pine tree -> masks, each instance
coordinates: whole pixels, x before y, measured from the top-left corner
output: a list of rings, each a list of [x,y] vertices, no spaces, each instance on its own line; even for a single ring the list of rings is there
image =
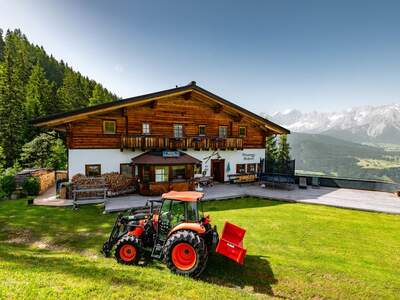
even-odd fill
[[[279,162],[285,162],[290,160],[290,146],[287,140],[287,135],[280,135],[279,140],[279,146],[278,151],[277,158]]]
[[[0,27],[0,64],[3,60],[3,55],[5,44],[3,38],[3,31]]]
[[[30,120],[37,117],[47,115],[49,110],[51,110],[52,102],[52,92],[51,87],[47,79],[46,79],[44,71],[40,65],[36,65],[33,69],[26,88],[26,110],[28,119]]]
[[[50,134],[42,133],[37,136],[29,142],[23,145],[21,154],[20,161],[24,167],[30,167],[28,168],[38,167],[43,168],[43,167],[55,169],[65,169],[67,161],[67,152],[62,140],[54,137],[55,131]]]
[[[88,98],[85,99],[85,96],[82,90],[80,79],[80,74],[76,73],[71,69],[67,68],[64,74],[63,83],[61,87],[57,92],[57,96],[62,106],[65,111],[86,107],[88,104]]]
[[[28,121],[32,120],[38,117],[46,115],[54,111],[53,94],[52,88],[45,76],[44,71],[40,65],[35,65],[26,87],[26,96],[25,105],[26,117]],[[34,127],[28,122],[28,125],[26,129],[26,139],[32,139],[36,133],[40,133],[38,129]]]
[[[266,147],[266,160],[269,162],[275,162],[277,159],[278,151],[276,139],[276,135],[272,135],[267,138]]]
[[[18,65],[23,59],[19,57],[22,53],[17,48],[14,42],[13,43],[11,34],[8,31],[6,38],[6,43],[4,49],[4,60],[2,64],[0,64],[0,147],[3,148],[6,159],[6,165],[11,166],[17,157],[24,138],[25,119],[24,112],[24,91],[22,70]]]
[[[115,98],[105,89],[99,84],[96,84],[93,90],[92,95],[89,100],[89,106],[91,106],[108,102],[115,100]]]

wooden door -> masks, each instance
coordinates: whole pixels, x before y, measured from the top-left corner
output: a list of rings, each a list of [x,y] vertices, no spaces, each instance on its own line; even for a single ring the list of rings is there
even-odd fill
[[[225,161],[226,160],[222,159],[216,160],[215,158],[215,160],[211,160],[211,176],[213,177],[214,181],[223,182],[224,182]]]

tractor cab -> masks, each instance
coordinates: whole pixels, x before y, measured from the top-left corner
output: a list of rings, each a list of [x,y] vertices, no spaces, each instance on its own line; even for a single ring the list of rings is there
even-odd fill
[[[176,192],[170,192],[163,194],[163,201],[160,209],[158,218],[159,228],[159,233],[169,234],[170,229],[182,223],[199,223],[201,219],[199,209],[199,201],[203,195],[201,193],[193,192],[189,192],[185,193],[185,198],[180,193],[178,198]]]
[[[200,201],[204,194],[197,192],[179,192],[171,191],[162,195],[162,204],[156,219],[158,224],[156,225],[157,231],[157,236],[155,242],[155,246],[151,255],[155,258],[159,258],[166,240],[172,233],[180,229],[191,228],[197,231],[205,232],[205,229],[202,227],[201,222],[203,218],[203,213],[199,211]]]

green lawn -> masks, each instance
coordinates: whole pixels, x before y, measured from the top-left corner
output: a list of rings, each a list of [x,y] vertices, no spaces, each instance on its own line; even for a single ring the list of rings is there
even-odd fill
[[[114,259],[103,258],[98,252],[111,228],[115,215],[103,215],[100,206],[86,206],[77,211],[69,209],[26,206],[26,201],[22,200],[0,202],[0,299],[20,298],[43,299],[75,298],[106,299],[110,298],[129,299],[224,299],[281,297],[288,298],[331,298],[354,299],[398,298],[400,291],[400,216],[361,212],[320,206],[296,204],[247,198],[239,200],[211,202],[206,205],[213,221],[221,230],[225,219],[247,228],[245,242],[248,252],[244,268],[216,255],[211,258],[207,269],[199,281],[174,275],[162,264],[157,262],[150,263],[146,266],[131,267],[117,264]]]

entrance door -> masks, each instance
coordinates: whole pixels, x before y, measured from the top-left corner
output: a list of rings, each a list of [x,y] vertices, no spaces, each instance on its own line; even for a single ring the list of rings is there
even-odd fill
[[[212,160],[211,161],[211,175],[215,181],[222,182],[224,182],[224,176],[225,164],[225,160],[223,159],[218,159],[220,160],[214,159]]]

